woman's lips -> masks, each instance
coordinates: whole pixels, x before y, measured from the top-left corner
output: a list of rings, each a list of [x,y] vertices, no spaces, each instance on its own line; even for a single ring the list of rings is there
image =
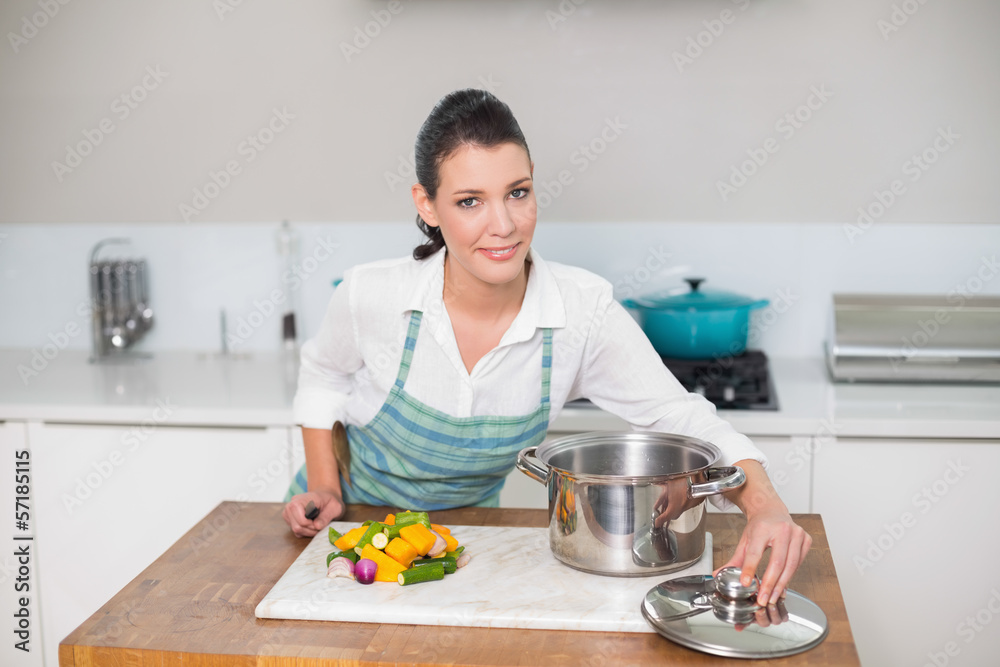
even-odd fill
[[[513,258],[516,254],[516,250],[520,243],[505,247],[489,249],[485,248],[479,248],[478,252],[493,261],[504,261]]]

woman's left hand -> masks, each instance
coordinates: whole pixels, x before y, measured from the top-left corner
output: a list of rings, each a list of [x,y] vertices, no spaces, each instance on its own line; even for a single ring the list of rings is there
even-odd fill
[[[758,588],[757,599],[760,604],[765,605],[783,596],[793,575],[804,560],[812,544],[812,538],[792,520],[784,504],[778,496],[761,465],[757,461],[746,460],[735,463],[744,469],[747,479],[743,487],[726,495],[742,509],[747,517],[747,522],[733,557],[722,567],[731,566],[742,568],[741,583],[745,586],[750,584],[765,550],[770,549],[769,562]]]

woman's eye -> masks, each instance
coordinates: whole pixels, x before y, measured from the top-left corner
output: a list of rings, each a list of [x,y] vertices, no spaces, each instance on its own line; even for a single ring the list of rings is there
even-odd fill
[[[518,199],[526,197],[529,191],[528,189],[524,188],[517,188],[511,192],[511,198]]]
[[[458,204],[459,206],[465,208],[470,208],[474,206],[477,201],[473,198],[470,198],[459,201]]]

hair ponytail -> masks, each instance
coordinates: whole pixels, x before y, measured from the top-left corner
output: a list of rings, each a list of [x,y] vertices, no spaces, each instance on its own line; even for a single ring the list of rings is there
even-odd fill
[[[490,148],[506,143],[513,143],[522,147],[528,152],[527,142],[510,108],[490,92],[476,89],[465,89],[449,93],[436,104],[418,132],[415,148],[415,170],[418,181],[432,201],[436,196],[440,180],[439,167],[459,146],[466,145]],[[437,253],[445,244],[440,228],[429,225],[417,214],[416,223],[428,240],[414,249],[413,257],[419,261]]]

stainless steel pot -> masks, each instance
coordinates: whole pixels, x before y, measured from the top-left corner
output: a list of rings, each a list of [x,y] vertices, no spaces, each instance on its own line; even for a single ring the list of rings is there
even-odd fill
[[[688,567],[699,559],[705,548],[705,498],[742,486],[746,476],[740,467],[713,467],[721,453],[715,445],[687,436],[646,432],[594,432],[565,437],[521,450],[516,465],[523,473],[548,486],[549,544],[556,558],[573,568],[597,574],[617,576],[640,576],[670,572]]]

